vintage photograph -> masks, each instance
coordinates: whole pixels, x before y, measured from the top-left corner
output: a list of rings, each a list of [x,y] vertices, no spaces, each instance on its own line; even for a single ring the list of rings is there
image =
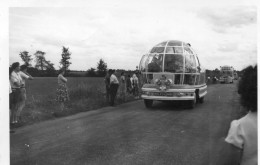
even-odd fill
[[[10,165],[238,165],[258,165],[257,130],[257,6],[243,3],[228,4],[223,0],[217,1],[212,4],[189,1],[181,2],[168,0],[160,1],[135,1],[130,2],[113,0],[108,2],[104,1],[87,1],[81,6],[57,6],[54,1],[52,6],[10,6],[8,11],[9,41],[9,109]]]

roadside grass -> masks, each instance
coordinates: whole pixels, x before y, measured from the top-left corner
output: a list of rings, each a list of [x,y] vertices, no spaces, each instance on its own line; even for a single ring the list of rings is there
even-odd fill
[[[61,112],[60,109],[59,103],[55,101],[56,96],[57,82],[57,78],[44,78],[35,78],[34,80],[26,82],[27,96],[26,104],[21,114],[23,120],[22,125],[32,124],[38,122],[46,120],[53,119],[60,117],[67,116],[81,112],[84,112],[101,108],[109,105],[106,101],[105,84],[104,86],[103,78],[92,78],[82,77],[78,78],[72,77],[74,78],[69,77],[67,85],[69,91],[70,101],[65,103],[65,110]],[[127,102],[135,100],[132,95],[127,95],[126,103]],[[125,102],[118,95],[116,103],[121,104]]]

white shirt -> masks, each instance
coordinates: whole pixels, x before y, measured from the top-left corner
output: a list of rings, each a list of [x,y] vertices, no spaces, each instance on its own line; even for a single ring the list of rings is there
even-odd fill
[[[241,165],[257,165],[257,112],[249,112],[247,115],[242,118],[241,119],[232,121],[231,124],[228,135],[225,140],[226,142],[231,144],[243,150],[242,158],[241,161]]]
[[[117,78],[113,73],[110,77],[110,84],[119,84],[119,82]]]
[[[22,82],[25,86],[25,80],[29,78],[31,76],[29,76],[23,72],[21,71],[19,72],[21,79],[22,77]]]
[[[22,83],[22,79],[19,73],[18,71],[18,73],[14,71],[11,73],[10,82],[11,80],[11,87],[14,88],[19,88]],[[20,85],[18,86],[13,83],[17,83]]]

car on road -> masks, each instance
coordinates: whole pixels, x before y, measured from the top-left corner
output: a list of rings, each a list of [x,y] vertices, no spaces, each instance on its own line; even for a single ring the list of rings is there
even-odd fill
[[[152,107],[154,101],[167,101],[184,100],[189,102],[189,106],[193,108],[197,102],[203,103],[205,95],[207,94],[207,90],[205,70],[201,65],[197,54],[192,48],[190,44],[182,41],[174,40],[169,40],[160,43],[154,46],[147,54],[143,55],[140,62],[139,67],[141,73],[141,77],[142,89],[141,87],[142,94],[141,96],[144,101],[145,106],[148,108]]]

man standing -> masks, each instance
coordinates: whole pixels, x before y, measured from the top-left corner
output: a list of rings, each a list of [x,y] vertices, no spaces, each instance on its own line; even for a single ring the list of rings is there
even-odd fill
[[[110,69],[109,71],[110,79],[110,105],[113,106],[114,106],[114,102],[116,97],[118,88],[119,86],[119,82],[116,76],[115,75],[115,70]]]
[[[109,72],[107,72],[105,78],[104,78],[106,89],[106,100],[108,104],[110,100],[110,76]]]

